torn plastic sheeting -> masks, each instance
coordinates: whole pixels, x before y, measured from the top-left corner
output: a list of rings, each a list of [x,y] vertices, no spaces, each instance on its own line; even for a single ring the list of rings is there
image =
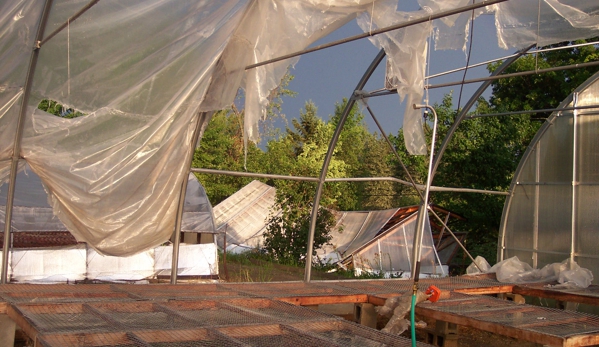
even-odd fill
[[[411,311],[412,294],[411,292],[407,292],[402,295],[403,296],[388,298],[383,306],[377,308],[377,314],[390,319],[382,330],[382,331],[395,334],[402,334],[409,326],[409,322],[404,316]],[[421,291],[417,291],[416,298],[416,304],[420,303],[428,299],[428,295]]]
[[[493,6],[495,11],[497,33],[499,46],[504,49],[513,48],[520,49],[535,43],[539,46],[544,46],[549,44],[593,37],[599,34],[599,15],[597,15],[599,4],[595,1],[578,0],[570,1],[548,0],[521,0],[517,1],[508,1]]]
[[[85,245],[77,245],[66,248],[56,249],[16,249],[12,251],[12,259],[11,264],[12,273],[11,277],[13,281],[20,282],[71,282],[86,279],[86,249]]]
[[[218,275],[217,247],[213,242],[208,244],[181,244],[179,250],[179,257],[177,274],[180,276],[203,276]],[[170,275],[172,266],[172,256],[173,250],[172,245],[168,246],[160,246],[155,249],[155,264],[154,269],[157,275]]]
[[[85,241],[104,254],[125,256],[149,249],[167,240],[174,228],[179,188],[186,175],[186,159],[192,150],[191,137],[199,112],[216,110],[232,103],[239,86],[246,88],[246,135],[257,139],[256,126],[271,92],[279,83],[292,59],[245,71],[245,66],[303,49],[358,15],[369,10],[373,16],[362,21],[381,27],[423,13],[427,7],[439,11],[461,5],[464,1],[421,0],[418,12],[396,12],[397,1],[343,0],[299,0],[198,2],[191,0],[122,1],[105,0],[98,3],[43,46],[40,52],[27,114],[21,155],[49,188],[54,211],[79,241]],[[4,2],[0,5],[0,114],[0,179],[6,180],[31,52],[44,0],[24,2]],[[505,47],[521,46],[533,39],[546,43],[597,35],[595,11],[599,5],[594,2],[575,0],[564,3],[553,0],[543,1],[539,31],[536,25],[536,0],[509,1],[495,6],[498,30]],[[399,90],[406,90],[410,98],[404,128],[409,149],[421,153],[425,147],[421,130],[420,113],[410,110],[411,103],[422,100],[427,31],[416,27],[382,35],[377,40],[386,49]],[[55,0],[46,32],[50,32],[88,3],[84,1]],[[77,119],[61,119],[33,109],[44,97],[89,114]],[[452,17],[442,20],[437,29],[440,35],[464,34],[464,22]]]
[[[548,285],[554,288],[586,288],[591,285],[593,278],[592,272],[586,268],[582,268],[574,261],[567,259],[559,263],[549,264],[540,269],[534,269],[528,264],[521,261],[516,256],[502,261],[491,267],[487,272],[496,274],[496,277],[499,282],[510,283],[545,282],[551,282],[558,281],[557,285]],[[483,264],[483,270],[485,261],[483,257],[478,257],[474,260],[479,264]],[[471,269],[472,270],[467,274],[474,274],[478,272]]]
[[[31,109],[25,130],[22,154],[50,190],[53,209],[79,241],[85,241],[105,254],[130,255],[155,246],[172,236],[180,184],[186,174],[185,159],[192,149],[189,141],[199,106],[208,88],[214,66],[242,13],[243,2],[233,1],[215,3],[190,1],[129,1],[126,6],[117,1],[102,1],[46,44],[41,51],[30,105],[35,107],[41,98],[49,98],[89,114],[74,120],[62,119]],[[49,24],[49,29],[82,7],[81,2],[55,1]],[[40,11],[21,12],[27,19]],[[33,47],[30,35],[22,46]],[[64,65],[67,52],[70,58],[69,69]],[[22,85],[23,80],[15,80],[13,84]],[[26,26],[24,32],[35,31]]]

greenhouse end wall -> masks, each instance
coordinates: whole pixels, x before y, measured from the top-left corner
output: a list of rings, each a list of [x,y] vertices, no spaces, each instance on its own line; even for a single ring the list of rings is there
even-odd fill
[[[515,256],[537,269],[549,264],[569,259],[599,275],[599,253],[596,248],[599,243],[599,159],[599,107],[570,111],[554,112],[546,121],[530,144],[515,174],[505,206],[501,223],[498,250],[498,259],[502,260]],[[559,108],[599,105],[599,73],[591,77],[561,104]],[[593,284],[599,283],[596,275]]]

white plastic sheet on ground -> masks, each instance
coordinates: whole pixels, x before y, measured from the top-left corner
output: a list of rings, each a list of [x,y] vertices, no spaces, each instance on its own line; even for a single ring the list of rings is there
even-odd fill
[[[232,103],[239,87],[245,88],[245,132],[249,139],[257,139],[257,122],[264,113],[268,97],[296,58],[245,71],[245,66],[303,49],[359,15],[362,29],[367,31],[469,3],[465,0],[419,0],[414,12],[396,11],[397,0],[280,0],[262,1],[240,0],[214,1],[176,0],[102,0],[41,47],[28,105],[21,154],[49,190],[53,211],[78,240],[86,242],[103,254],[127,256],[152,248],[166,241],[173,233],[178,199],[192,149],[193,132],[199,120],[206,123],[210,117],[199,113],[221,109]],[[0,6],[0,180],[7,178],[17,121],[21,110],[28,67],[44,0],[1,0]],[[428,34],[434,31],[442,48],[463,48],[468,15],[456,16],[380,35],[374,38],[375,43],[386,50],[390,65],[388,80],[393,81],[401,97],[408,99],[404,122],[404,132],[408,148],[414,153],[426,153],[420,113],[410,109],[412,103],[421,103]],[[486,10],[495,12],[498,34],[503,47],[521,47],[534,40],[543,44],[599,35],[597,1],[575,0],[519,0],[505,2]],[[45,33],[50,33],[87,4],[89,0],[55,0]],[[34,109],[45,97],[89,114],[77,119],[61,119]],[[536,21],[540,5],[541,23]]]
[[[207,244],[181,244],[179,250],[179,257],[177,274],[180,276],[205,276],[218,275],[217,246],[213,243]],[[168,246],[160,246],[155,249],[155,272],[157,276],[166,275],[170,276],[172,264],[172,256],[173,250],[172,245]]]
[[[86,275],[86,249],[85,245],[77,245],[66,248],[58,249],[16,249],[12,251],[12,256],[11,267],[12,273],[11,277],[13,281],[20,282],[72,282],[85,279]]]
[[[576,262],[569,259],[564,260],[560,263],[549,264],[540,269],[534,269],[528,264],[521,261],[516,257],[509,258],[500,262],[489,268],[488,264],[484,258],[477,256],[475,261],[485,273],[495,273],[498,282],[511,283],[544,282],[553,282],[557,280],[558,284],[548,286],[555,288],[587,288],[591,283],[593,279],[593,275],[591,271],[585,268],[581,268]],[[476,274],[481,272],[471,264],[467,270],[467,274]]]
[[[91,248],[87,250],[87,279],[92,280],[112,281],[127,280],[139,280],[154,276],[154,250],[149,250],[130,256],[125,257],[105,256],[98,253]]]

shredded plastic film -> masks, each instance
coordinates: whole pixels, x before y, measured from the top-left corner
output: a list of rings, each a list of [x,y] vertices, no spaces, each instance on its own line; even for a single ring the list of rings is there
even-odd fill
[[[21,114],[25,115],[24,132],[19,156],[29,164],[48,190],[53,211],[76,238],[89,244],[102,254],[127,256],[149,249],[167,240],[173,234],[181,185],[186,178],[189,154],[193,151],[193,132],[209,121],[210,112],[230,106],[240,86],[245,89],[245,134],[249,140],[258,139],[257,122],[264,113],[270,92],[278,85],[294,58],[246,70],[247,65],[275,58],[303,49],[358,16],[364,32],[464,5],[470,1],[419,0],[417,12],[397,11],[398,0],[283,0],[261,1],[237,0],[202,2],[187,0],[104,0],[97,3],[73,22],[67,20],[90,2],[86,0],[55,0],[45,30],[46,36],[67,22],[67,26],[40,47],[37,65],[30,65],[44,4],[42,0],[0,1],[0,157],[0,180],[7,179],[14,148],[16,130]],[[382,34],[372,38],[376,45],[385,49],[388,59],[388,78],[407,105],[404,117],[404,134],[411,153],[421,154],[426,151],[420,113],[411,110],[411,104],[421,102],[428,36],[433,32],[440,40],[453,39],[439,46],[445,49],[464,47],[467,15],[463,14]],[[594,36],[599,33],[597,10],[599,4],[587,1],[519,0],[502,3],[484,11],[495,13],[501,47],[520,47],[534,41],[543,44]],[[50,99],[87,115],[75,119],[58,118],[36,109],[42,99]],[[34,76],[30,91],[25,86],[30,72]],[[26,95],[29,104],[22,105]]]

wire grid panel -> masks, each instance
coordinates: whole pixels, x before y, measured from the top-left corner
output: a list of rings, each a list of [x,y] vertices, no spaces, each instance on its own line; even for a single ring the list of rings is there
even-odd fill
[[[226,290],[230,290],[242,292],[251,295],[274,298],[275,297],[313,296],[349,295],[359,293],[354,289],[330,284],[297,282],[282,282],[272,283],[272,282],[265,286],[264,283],[246,283],[222,284],[221,287]]]
[[[404,346],[408,347],[411,346],[411,341],[403,337],[394,334],[390,334],[368,328],[352,322],[343,320],[339,321],[316,322],[294,323],[289,326],[306,333],[315,334],[323,338],[333,341],[337,344],[343,346]],[[427,344],[418,342],[416,346],[431,346]]]
[[[244,298],[240,299],[188,301],[174,301],[161,303],[148,301],[128,302],[109,302],[54,304],[22,304],[14,305],[15,309],[28,321],[34,329],[41,333],[52,333],[61,332],[68,333],[105,332],[125,330],[129,331],[146,329],[151,330],[158,329],[162,330],[189,329],[198,327],[263,323],[295,322],[311,320],[337,320],[341,318],[313,310],[273,300]]]
[[[269,319],[273,322],[294,322],[312,320],[338,320],[342,318],[307,308],[279,301],[259,298],[254,299],[237,299],[221,300],[219,303],[225,307]]]
[[[498,324],[504,326],[561,338],[591,334],[599,335],[599,317],[585,313],[521,304],[486,296],[480,296],[451,293],[453,298],[426,305],[427,309],[454,314],[480,321]]]
[[[210,298],[248,297],[248,293],[224,289],[215,284],[209,283],[207,284],[183,285],[166,285],[162,284],[154,285],[115,285],[112,287],[114,291],[125,293],[140,299],[157,300],[194,300]]]

